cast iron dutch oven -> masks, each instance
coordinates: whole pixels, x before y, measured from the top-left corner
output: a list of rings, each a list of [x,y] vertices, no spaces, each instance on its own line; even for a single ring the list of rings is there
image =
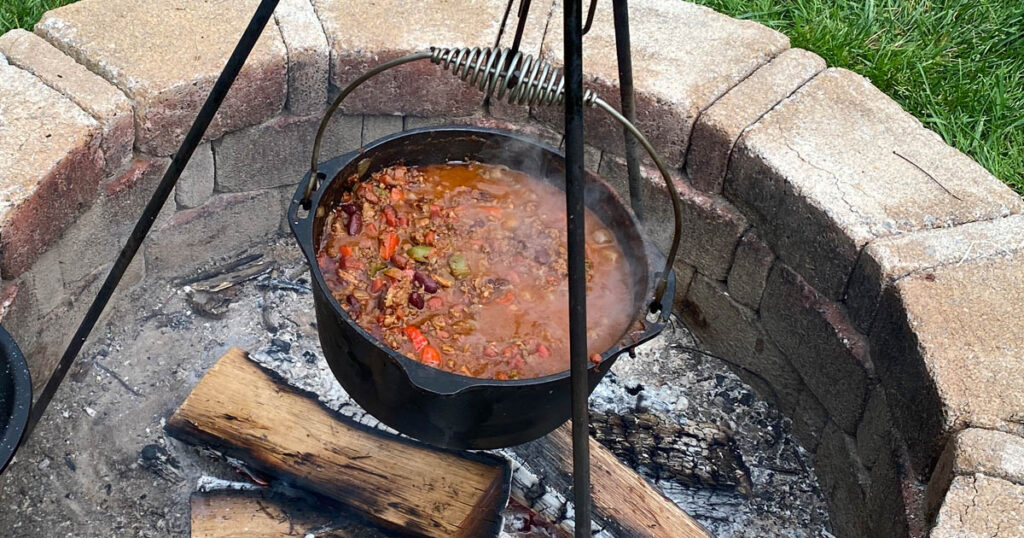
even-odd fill
[[[382,138],[357,151],[323,162],[319,167],[320,184],[311,197],[308,212],[302,208],[309,172],[299,184],[288,213],[290,226],[310,266],[319,337],[326,360],[345,390],[370,414],[403,434],[435,445],[456,449],[487,449],[510,446],[533,440],[555,429],[570,417],[570,380],[568,371],[538,378],[503,381],[468,377],[429,367],[396,352],[358,326],[341,307],[329,291],[316,259],[326,216],[344,192],[345,179],[353,175],[364,181],[374,172],[396,164],[423,165],[469,160],[490,164],[503,165],[546,180],[564,190],[565,159],[555,148],[504,131],[459,126],[417,129]],[[589,369],[590,391],[596,386],[620,354],[655,336],[664,326],[669,309],[652,304],[657,280],[664,263],[664,256],[640,234],[638,221],[614,189],[595,175],[587,173],[585,205],[613,231],[629,262],[634,281],[633,320],[618,344],[602,353],[602,361]],[[671,277],[664,297],[673,298],[674,281]],[[660,318],[649,314],[660,309]]]
[[[0,327],[0,473],[4,470],[13,456],[23,434],[28,419],[31,402],[31,383],[29,371],[23,355],[13,339],[6,330]]]

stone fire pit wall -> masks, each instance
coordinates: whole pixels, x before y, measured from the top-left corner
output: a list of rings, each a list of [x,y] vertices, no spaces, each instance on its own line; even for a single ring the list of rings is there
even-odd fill
[[[684,199],[684,237],[677,267],[677,312],[711,351],[728,361],[742,378],[783,410],[814,460],[838,536],[944,536],[1024,533],[1024,222],[1022,199],[968,157],[949,147],[865,79],[796,48],[779,32],[687,3],[634,0],[631,7],[638,122],[676,171],[675,182]],[[31,33],[15,29],[0,38],[0,317],[27,353],[36,389],[42,387],[255,7],[256,2],[85,0],[47,13]],[[284,208],[307,165],[316,125],[330,95],[367,67],[427,46],[491,45],[504,0],[351,3],[338,0],[283,0],[187,169],[122,287],[146,278],[182,275],[284,230]],[[456,122],[519,129],[558,144],[561,113],[556,109],[524,109],[496,103],[484,111],[479,93],[427,62],[394,70],[355,93],[329,129],[324,157],[352,150],[383,135],[419,126]],[[611,103],[618,100],[611,12],[602,8],[585,42],[587,82]],[[626,190],[620,129],[598,111],[587,111],[587,164]],[[523,50],[561,63],[561,8],[549,0],[534,3]],[[646,230],[664,245],[670,236],[671,208],[656,173],[645,169]]]

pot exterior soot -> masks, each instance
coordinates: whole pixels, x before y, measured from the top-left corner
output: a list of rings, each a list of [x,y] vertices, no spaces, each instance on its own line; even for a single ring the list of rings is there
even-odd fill
[[[19,348],[9,333],[0,326],[0,472],[4,470],[12,458],[24,432],[28,418],[32,399],[30,375],[27,364]]]

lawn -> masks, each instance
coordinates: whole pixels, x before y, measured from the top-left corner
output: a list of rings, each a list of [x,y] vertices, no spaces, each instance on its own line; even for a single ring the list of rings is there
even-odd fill
[[[1024,195],[1024,0],[696,0],[700,3],[734,17],[757,21],[789,35],[793,46],[808,49],[824,57],[829,65],[845,67],[862,74],[955,147],[968,154],[1017,191]]]
[[[0,35],[14,28],[22,28],[31,30],[33,26],[46,11],[71,3],[76,0],[0,0]]]
[[[696,0],[700,3],[737,18],[754,20],[790,35],[793,46],[805,48],[823,56],[830,65],[848,68],[865,76],[951,144],[968,154],[1017,191],[1024,195],[1024,0]],[[74,0],[0,0],[0,34],[14,27],[30,28],[44,11]]]

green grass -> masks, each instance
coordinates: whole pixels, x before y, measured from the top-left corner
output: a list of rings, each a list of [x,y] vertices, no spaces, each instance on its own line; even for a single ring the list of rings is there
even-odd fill
[[[953,146],[969,155],[1018,192],[1024,195],[1024,1],[1020,0],[695,0],[732,17],[757,21],[789,35],[793,46],[808,49],[824,57],[830,65],[848,68],[865,76]]]
[[[793,46],[808,49],[824,57],[830,65],[845,67],[864,75],[953,146],[968,154],[1017,191],[1024,195],[1024,0],[695,0],[733,17],[755,20],[789,35]],[[0,34],[14,27],[30,29],[44,12],[74,0],[0,0]]]
[[[14,28],[22,28],[31,31],[34,25],[46,11],[71,3],[76,0],[0,0],[0,35]]]

